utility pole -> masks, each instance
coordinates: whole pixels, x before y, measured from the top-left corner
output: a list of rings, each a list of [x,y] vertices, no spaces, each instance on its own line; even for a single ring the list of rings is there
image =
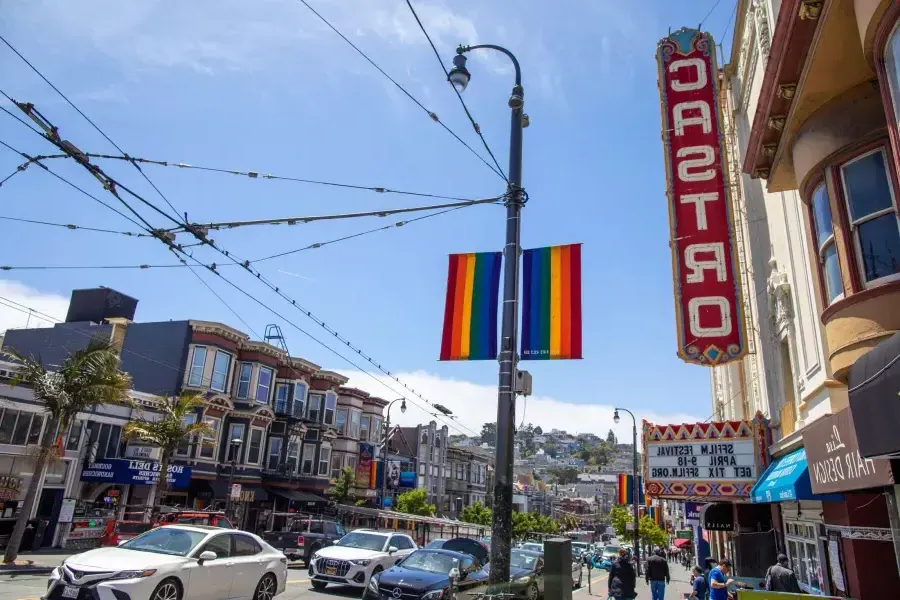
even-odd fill
[[[636,419],[634,415],[630,410],[623,408],[615,408],[614,417],[614,422],[618,424],[620,420],[618,411],[621,410],[629,414],[633,421],[633,514],[634,537],[633,550],[636,563],[636,572],[639,577],[641,574],[640,553],[639,530],[639,518],[640,492],[637,443],[637,434]]]
[[[386,504],[385,502],[387,490],[388,464],[387,460],[389,443],[390,429],[390,411],[394,403],[401,401],[401,412],[406,413],[406,405],[405,398],[401,398],[393,401],[387,406],[386,415],[384,437],[382,449],[382,472],[381,501],[381,508],[386,511]]]

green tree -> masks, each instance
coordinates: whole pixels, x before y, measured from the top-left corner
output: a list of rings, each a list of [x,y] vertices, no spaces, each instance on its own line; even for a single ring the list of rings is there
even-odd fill
[[[151,488],[147,502],[148,506],[154,506],[160,489],[164,491],[168,488],[167,475],[168,466],[175,451],[193,438],[212,435],[212,431],[206,423],[193,421],[192,417],[196,417],[197,410],[203,406],[203,402],[197,394],[185,394],[163,398],[157,409],[160,413],[158,417],[147,419],[141,405],[132,403],[137,415],[123,427],[123,436],[126,440],[139,439],[160,448],[160,474],[157,482]]]
[[[548,469],[548,473],[555,478],[558,484],[563,485],[577,482],[580,471],[574,467],[555,467],[551,469]]]
[[[22,365],[10,380],[9,385],[25,384],[31,386],[34,398],[49,415],[34,462],[33,473],[15,525],[5,550],[4,562],[9,563],[16,559],[26,527],[34,506],[38,488],[42,486],[49,460],[58,456],[58,449],[61,443],[60,435],[68,429],[78,413],[103,404],[121,404],[127,401],[130,377],[119,369],[119,357],[117,351],[105,342],[92,341],[86,348],[70,353],[53,372],[46,370],[39,359],[24,356],[14,349],[7,349],[4,354]]]
[[[479,525],[490,526],[492,523],[492,510],[484,505],[480,502],[475,502],[473,505],[465,507],[461,512],[459,518],[463,521]]]
[[[331,486],[326,493],[336,504],[346,504],[355,498],[354,490],[355,480],[355,475],[352,468],[348,467],[344,467],[337,478],[330,481]]]
[[[410,490],[399,495],[397,499],[397,510],[402,513],[424,516],[433,516],[436,511],[435,505],[427,503],[427,493],[425,489]]]
[[[650,516],[645,515],[639,519],[639,534],[641,542],[645,546],[655,546],[659,547],[667,545],[668,537]]]
[[[485,443],[491,446],[496,446],[497,434],[496,423],[492,422],[488,423],[484,423],[482,427],[480,438],[481,443]]]
[[[614,448],[617,444],[617,439],[612,429],[611,428],[608,432],[606,442]]]
[[[616,537],[624,539],[631,539],[631,532],[626,531],[627,523],[631,522],[632,520],[631,514],[622,506],[613,506],[610,512],[610,521],[616,532]]]

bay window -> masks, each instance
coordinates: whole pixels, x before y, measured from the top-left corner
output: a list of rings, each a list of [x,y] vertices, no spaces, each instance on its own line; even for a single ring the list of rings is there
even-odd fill
[[[216,451],[221,425],[221,419],[217,417],[207,416],[202,419],[209,429],[208,433],[201,434],[200,439],[200,449],[199,454],[201,458],[212,459],[216,456]]]
[[[194,348],[189,373],[188,385],[196,387],[202,386],[204,369],[207,355],[207,348],[203,346],[198,346]]]
[[[256,390],[256,401],[260,403],[268,403],[274,373],[272,369],[267,367],[260,367],[259,369]]]
[[[328,476],[329,472],[331,453],[331,448],[326,446],[322,446],[320,450],[318,472],[319,477],[320,476],[324,475]]]
[[[281,461],[282,438],[278,437],[269,438],[269,448],[267,464],[267,468],[270,470],[277,470]],[[296,448],[296,443],[293,444]],[[296,458],[294,464],[296,464]]]
[[[321,418],[322,405],[325,397],[321,394],[315,393],[311,393],[308,397],[308,409],[307,418],[314,422],[320,422]]]
[[[370,431],[371,415],[362,415],[360,419],[360,441],[369,441]]]
[[[856,255],[864,286],[900,273],[900,225],[898,221],[896,203],[888,170],[884,148],[880,148],[855,158],[840,167],[841,175]]]
[[[330,479],[335,480],[340,476],[345,455],[336,452],[332,454],[331,463]]]
[[[175,455],[181,457],[189,457],[191,453],[190,450],[194,440],[189,437],[189,438],[184,439],[175,452]],[[197,414],[187,414],[182,419],[183,424],[187,427],[197,422]],[[98,445],[98,460],[100,457],[100,451]]]
[[[360,431],[360,422],[361,412],[357,410],[350,410],[350,424],[349,437],[355,439],[359,439]]]
[[[383,422],[382,418],[377,416],[373,416],[371,422],[371,435],[375,438],[372,440],[376,443],[380,443],[383,432],[382,433]]]
[[[333,393],[327,393],[325,396],[325,406],[323,418],[324,424],[333,426],[334,424],[337,395]]]
[[[256,465],[260,464],[263,433],[263,429],[251,427],[248,446],[247,463]],[[276,440],[281,438],[272,438]]]
[[[301,473],[304,475],[313,475],[316,446],[313,444],[303,444],[303,452],[301,466]]]
[[[893,114],[895,123],[900,124],[900,21],[898,21],[888,39],[884,51],[884,65],[893,105]]]
[[[239,463],[243,461],[240,460],[242,455],[241,451],[245,444],[232,444],[233,439],[244,441],[245,425],[240,423],[236,423],[230,425],[228,438],[226,441],[227,445],[226,460],[229,461],[234,460]]]
[[[294,396],[293,415],[297,418],[302,418],[305,413],[307,392],[308,388],[304,382],[297,382],[294,386]]]
[[[287,413],[288,411],[289,386],[286,384],[276,384],[275,403],[275,409],[276,413]]]
[[[228,375],[230,370],[231,354],[221,351],[216,351],[213,366],[213,370],[210,385],[210,389],[217,391],[224,392],[227,386]]]
[[[357,468],[357,457],[354,455],[347,455],[346,466],[350,468],[355,475]]]
[[[236,395],[238,399],[247,399],[249,395],[252,372],[252,363],[241,363]]]
[[[335,426],[338,431],[339,435],[346,436],[347,432],[347,420],[348,412],[346,408],[339,408],[337,411],[336,421]]]
[[[827,188],[824,182],[816,187],[812,194],[811,209],[811,214],[818,253],[818,261],[826,304],[830,304],[843,293],[843,287],[834,234],[832,215]]]
[[[291,473],[296,473],[299,469],[299,464],[300,441],[291,441],[288,445],[286,463],[287,461],[288,468]]]

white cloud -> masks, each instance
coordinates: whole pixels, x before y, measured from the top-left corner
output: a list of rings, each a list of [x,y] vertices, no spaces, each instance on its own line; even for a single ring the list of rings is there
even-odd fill
[[[0,333],[4,332],[9,329],[31,327],[47,327],[52,326],[53,322],[34,313],[29,314],[27,307],[45,314],[58,320],[63,320],[68,310],[69,298],[64,296],[50,293],[45,293],[13,280],[0,280],[0,326]],[[8,303],[5,299],[12,301]]]
[[[618,425],[613,422],[614,405],[598,403],[584,404],[545,396],[531,396],[526,401],[519,397],[516,413],[517,427],[522,421],[541,426],[544,430],[563,429],[570,433],[589,432],[604,436],[611,428],[622,443],[630,442],[632,435],[631,421],[627,414],[622,414],[622,419]],[[451,432],[472,435],[472,431],[479,432],[483,423],[496,421],[497,387],[460,380],[443,378],[423,371],[397,374],[398,378],[425,397],[450,409],[458,419],[457,431],[451,426]],[[398,395],[368,376],[358,371],[337,370],[350,378],[349,385],[386,399],[392,399]],[[660,414],[643,410],[638,407],[628,407],[633,409],[640,429],[642,418],[657,424],[691,423],[700,421],[703,417],[681,413]],[[391,421],[408,427],[434,419],[420,408],[408,404],[408,411],[402,415],[397,406],[391,411]],[[384,376],[379,379],[427,408],[424,403],[407,392],[397,383]]]

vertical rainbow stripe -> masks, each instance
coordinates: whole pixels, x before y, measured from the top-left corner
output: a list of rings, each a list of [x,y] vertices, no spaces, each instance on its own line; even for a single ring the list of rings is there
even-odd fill
[[[581,284],[581,243],[525,250],[523,257],[524,276],[522,326],[521,359],[526,360],[559,359],[582,359]]]
[[[633,503],[633,486],[634,476],[620,472],[617,476],[617,504],[622,505],[629,505]],[[639,504],[643,504],[645,500],[642,477],[638,477],[639,493]]]
[[[455,254],[449,255],[449,269],[440,360],[494,360],[497,356],[497,313],[501,259],[501,252],[487,252],[483,253]]]

